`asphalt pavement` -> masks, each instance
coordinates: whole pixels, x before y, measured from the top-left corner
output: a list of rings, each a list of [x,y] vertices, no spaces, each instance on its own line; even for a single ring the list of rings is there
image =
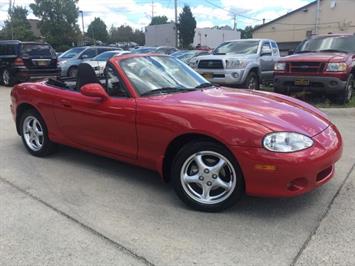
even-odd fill
[[[339,128],[344,138],[345,146],[343,157],[336,166],[336,175],[329,183],[306,195],[289,199],[276,199],[245,197],[233,208],[221,213],[201,213],[186,208],[175,195],[171,187],[162,183],[157,173],[66,147],[60,147],[58,152],[47,158],[36,158],[27,153],[16,131],[9,109],[10,88],[0,87],[0,265],[177,265],[355,265],[355,134],[355,109],[330,109],[326,111],[331,119]]]

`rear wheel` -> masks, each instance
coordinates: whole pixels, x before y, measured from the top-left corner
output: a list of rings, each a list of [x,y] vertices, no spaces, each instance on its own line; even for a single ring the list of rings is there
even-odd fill
[[[32,109],[25,111],[21,118],[20,124],[21,134],[22,140],[28,152],[35,156],[43,157],[51,153],[55,150],[55,144],[49,140],[48,135],[48,131],[45,123],[43,119],[40,114],[36,111]]]
[[[13,84],[13,78],[11,73],[9,69],[5,69],[2,71],[1,78],[2,84],[6,86],[12,86]]]
[[[73,66],[69,68],[68,72],[68,76],[74,78],[76,78],[77,77],[78,69],[77,67]]]
[[[260,89],[260,83],[258,75],[254,72],[253,71],[249,73],[243,85],[244,88],[257,90]]]
[[[353,95],[354,83],[354,78],[353,74],[350,74],[347,81],[346,85],[344,89],[340,94],[336,96],[336,103],[340,104],[344,104],[348,103],[351,99]]]
[[[172,164],[171,175],[175,191],[179,197],[184,203],[193,208],[202,211],[215,212],[220,211],[233,205],[241,196],[244,190],[244,183],[242,175],[238,165],[235,160],[232,154],[222,146],[213,142],[204,141],[202,142],[193,142],[185,145],[177,154]]]

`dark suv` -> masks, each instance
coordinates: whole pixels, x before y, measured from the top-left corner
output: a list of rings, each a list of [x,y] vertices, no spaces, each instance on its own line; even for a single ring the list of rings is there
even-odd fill
[[[55,78],[60,75],[60,70],[57,65],[57,57],[53,48],[48,43],[26,42],[12,40],[10,41],[0,41],[0,78],[3,85],[10,86],[16,83],[30,80],[46,78],[50,77]]]
[[[282,58],[275,64],[274,81],[275,92],[287,94],[291,92],[302,91],[320,92],[320,93],[333,96],[334,101],[342,104],[350,101],[353,92],[355,72],[355,35],[337,34],[330,34],[326,35],[315,36],[302,42],[297,48],[294,55]]]

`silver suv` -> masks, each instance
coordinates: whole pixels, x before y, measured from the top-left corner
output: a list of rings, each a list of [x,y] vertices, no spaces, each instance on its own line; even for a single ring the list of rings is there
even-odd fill
[[[280,58],[280,54],[276,41],[265,39],[245,39],[243,40],[238,40],[228,41],[223,43],[215,49],[211,55],[201,56],[197,58],[194,62],[190,63],[191,66],[207,79],[212,82],[220,84],[234,85],[251,89],[259,89],[261,83],[273,82],[273,76],[274,64]]]

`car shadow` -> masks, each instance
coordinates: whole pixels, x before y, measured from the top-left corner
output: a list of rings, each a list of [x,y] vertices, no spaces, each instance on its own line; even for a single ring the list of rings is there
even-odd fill
[[[179,208],[185,212],[197,212],[185,206],[177,197],[171,185],[162,180],[158,173],[146,169],[121,162],[65,146],[60,146],[59,151],[51,156],[51,157],[66,163],[73,163],[94,171],[102,173],[106,176],[110,176],[120,182],[131,182],[140,189],[145,190],[149,190],[150,195],[158,193],[159,197],[172,207]],[[240,216],[247,216],[254,217],[258,219],[273,219],[276,217],[288,217],[300,212],[304,209],[307,209],[321,199],[321,192],[322,188],[301,196],[290,198],[264,198],[247,196],[243,196],[239,202],[231,208],[222,212],[227,215]]]

